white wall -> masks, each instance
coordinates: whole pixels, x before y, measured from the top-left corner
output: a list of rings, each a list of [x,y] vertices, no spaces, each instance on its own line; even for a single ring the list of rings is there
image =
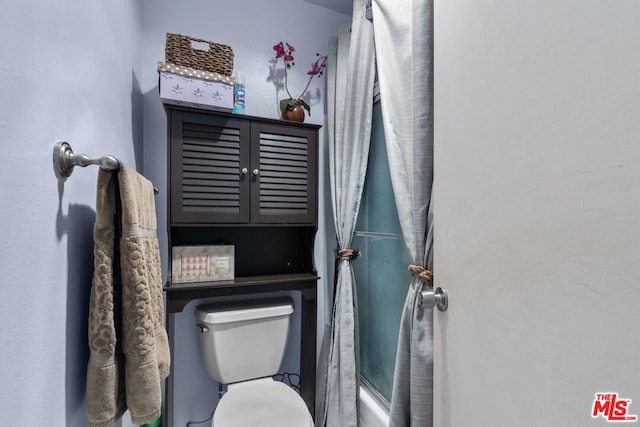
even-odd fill
[[[619,392],[621,398],[632,399],[631,414],[640,414],[640,341],[636,338],[640,319],[640,143],[640,24],[640,2],[634,1],[560,0],[541,2],[435,0],[435,275],[437,284],[448,288],[450,299],[449,311],[435,314],[435,423],[437,427],[492,426],[604,426],[607,421],[590,417],[596,392]]]
[[[0,170],[1,224],[0,261],[2,280],[0,295],[0,323],[2,327],[0,351],[0,426],[48,425],[86,427],[84,399],[85,375],[88,352],[86,329],[88,294],[91,278],[92,229],[94,220],[96,168],[78,168],[64,185],[59,187],[52,168],[52,151],[55,140],[67,139],[76,152],[99,156],[112,153],[126,164],[141,167],[141,94],[139,88],[140,15],[138,3],[124,0],[101,2],[28,0],[4,2],[0,15],[0,143],[2,159]]]
[[[290,43],[296,47],[296,64],[289,76],[291,92],[302,91],[307,80],[306,73],[317,52],[326,54],[329,37],[336,37],[339,25],[350,21],[350,17],[307,3],[293,0],[208,2],[196,0],[174,1],[166,0],[156,1],[148,0],[143,2],[142,89],[144,96],[144,132],[145,172],[159,187],[158,204],[166,204],[166,137],[166,116],[158,95],[156,65],[158,61],[163,61],[166,32],[180,33],[231,45],[235,53],[234,69],[244,71],[246,81],[246,114],[274,118],[279,118],[278,101],[286,95],[276,92],[274,84],[268,81],[270,61],[274,56],[273,45],[282,40]],[[174,426],[185,425],[187,421],[204,419],[210,414],[217,400],[217,384],[208,377],[202,365],[194,318],[195,302],[188,305],[182,313],[175,315],[175,332],[176,342],[173,355],[173,363],[175,383]],[[316,266],[321,277],[319,293],[318,325],[324,325],[325,302],[324,289],[327,283],[326,254],[325,222],[331,219],[324,212],[330,208],[321,197],[319,205],[319,229],[316,241]],[[321,96],[311,104],[311,116],[304,120],[309,123],[325,124],[325,78],[314,80],[310,89]],[[284,364],[285,368],[297,372],[297,351],[289,351]],[[320,161],[323,165],[327,150],[324,127],[320,132]],[[320,194],[326,194],[324,168],[320,168]],[[161,229],[166,223],[167,211],[159,210],[158,216]],[[166,274],[166,233],[161,240],[164,264]],[[294,327],[292,337],[298,335],[298,330]],[[297,315],[292,324],[297,325]]]

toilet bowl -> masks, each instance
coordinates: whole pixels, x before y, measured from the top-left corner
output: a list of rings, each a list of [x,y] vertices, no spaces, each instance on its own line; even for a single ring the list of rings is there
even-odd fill
[[[246,427],[250,426],[291,427],[313,427],[314,423],[305,403],[293,389],[284,383],[267,378],[229,386],[228,390],[219,402],[213,417],[212,427]]]
[[[227,385],[227,391],[218,402],[211,425],[215,427],[313,427],[314,423],[305,403],[298,393],[286,384],[272,380],[273,375],[277,374],[285,351],[291,314],[293,310],[292,301],[289,297],[255,302],[216,303],[198,306],[196,310],[197,323],[200,330],[200,346],[204,364],[209,375],[218,382]]]

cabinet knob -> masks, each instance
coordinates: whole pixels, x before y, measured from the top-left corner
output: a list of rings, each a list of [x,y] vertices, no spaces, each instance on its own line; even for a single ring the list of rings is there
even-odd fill
[[[248,173],[248,169],[245,167],[241,169],[241,173],[242,175],[246,175]]]
[[[258,176],[259,174],[259,169],[254,169],[252,172],[254,176]]]

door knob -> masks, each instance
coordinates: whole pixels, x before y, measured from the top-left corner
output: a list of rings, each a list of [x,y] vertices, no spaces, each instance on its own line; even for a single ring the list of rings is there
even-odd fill
[[[436,307],[439,311],[443,312],[447,310],[448,306],[448,295],[445,289],[441,287],[437,287],[436,289],[429,289],[421,291],[419,298],[420,298],[419,303],[421,307],[426,308],[432,308]]]
[[[245,167],[241,169],[241,173],[242,175],[246,175],[248,173],[248,169]]]
[[[259,169],[253,169],[252,173],[253,173],[254,176],[258,176],[259,172]]]

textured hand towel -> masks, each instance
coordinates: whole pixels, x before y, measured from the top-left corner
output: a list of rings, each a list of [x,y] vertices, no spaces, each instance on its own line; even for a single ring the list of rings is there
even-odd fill
[[[86,403],[89,427],[108,427],[121,417],[126,409],[124,387],[124,373],[123,354],[120,347],[121,325],[120,309],[121,305],[121,291],[119,275],[119,255],[115,253],[116,227],[120,223],[116,219],[116,196],[118,184],[115,174],[100,169],[98,177],[96,207],[96,220],[94,228],[94,266],[89,313],[89,337],[90,357],[87,369]]]
[[[89,314],[89,334],[90,358],[87,373],[87,412],[90,427],[112,426],[128,407],[134,424],[152,423],[161,413],[161,382],[169,373],[170,359],[167,335],[163,323],[164,313],[159,252],[153,188],[151,183],[131,168],[123,168],[116,174],[99,170],[94,237],[94,271]]]

